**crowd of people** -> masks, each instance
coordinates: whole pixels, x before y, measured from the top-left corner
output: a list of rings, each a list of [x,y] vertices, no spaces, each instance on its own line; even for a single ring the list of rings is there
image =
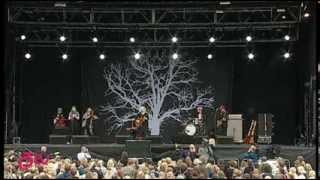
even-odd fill
[[[231,160],[227,162],[206,156],[201,149],[194,145],[190,145],[188,149],[183,149],[178,157],[164,157],[157,161],[146,159],[128,158],[128,153],[124,151],[119,159],[115,159],[111,158],[106,161],[94,158],[87,147],[82,146],[80,152],[73,158],[57,153],[49,154],[45,146],[41,147],[40,152],[27,152],[19,153],[13,150],[5,153],[4,160],[4,178],[7,179],[254,179],[315,179],[316,174],[310,164],[306,162],[302,156],[298,156],[290,168],[281,157],[272,160],[254,155],[255,151],[255,145],[251,146],[247,153],[240,155],[238,160]],[[27,156],[32,156],[32,158],[28,160]]]

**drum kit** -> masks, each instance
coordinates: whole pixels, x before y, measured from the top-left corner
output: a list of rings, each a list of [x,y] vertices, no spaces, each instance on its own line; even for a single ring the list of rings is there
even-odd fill
[[[184,124],[185,128],[184,126],[184,133],[189,136],[193,136],[197,134],[199,135],[201,134],[203,130],[203,126],[204,126],[202,121],[197,118],[195,118],[195,119],[187,121],[188,122]]]

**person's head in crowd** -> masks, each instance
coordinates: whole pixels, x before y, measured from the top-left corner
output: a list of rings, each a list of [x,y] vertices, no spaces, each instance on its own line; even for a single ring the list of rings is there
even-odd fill
[[[249,152],[251,152],[255,153],[256,151],[256,146],[255,145],[251,145],[248,151]]]
[[[191,167],[193,163],[191,158],[188,156],[187,158],[186,156],[185,163],[189,166],[187,167]]]
[[[267,163],[263,163],[260,167],[261,174],[262,173],[272,173],[272,167]]]
[[[233,177],[236,179],[241,179],[242,177],[242,172],[238,169],[234,169],[233,172]]]
[[[62,115],[63,113],[63,109],[61,108],[57,108],[57,115]]]
[[[107,162],[107,167],[105,167],[109,170],[110,170],[115,167],[115,163],[114,159],[109,159]]]
[[[47,151],[47,147],[45,146],[41,146],[41,152],[46,153]]]
[[[245,173],[242,175],[242,179],[251,179],[251,175],[249,173]]]
[[[128,153],[125,151],[123,151],[120,158],[120,163],[124,164],[122,165],[127,165],[128,161]]]
[[[190,144],[189,147],[189,151],[193,153],[197,152],[196,151],[196,148],[194,144]]]
[[[305,164],[304,157],[302,156],[297,156],[297,158],[295,162],[294,163],[295,167],[297,168],[299,166],[305,166]]]
[[[299,179],[305,179],[306,177],[306,172],[304,167],[302,166],[298,166],[297,170],[297,174]]]
[[[311,164],[310,163],[306,163],[305,165],[305,169],[307,173],[311,171],[312,169],[313,171]]]
[[[311,170],[310,172],[309,170],[308,179],[315,179],[316,178],[316,174],[314,170]]]
[[[261,159],[262,164],[263,163],[267,161],[267,157],[266,156],[262,156]]]
[[[72,106],[71,111],[72,112],[77,112],[76,106]]]
[[[173,171],[168,171],[166,174],[166,178],[169,179],[175,179],[175,175],[174,175]]]
[[[166,173],[164,171],[160,171],[159,174],[159,179],[166,179]]]

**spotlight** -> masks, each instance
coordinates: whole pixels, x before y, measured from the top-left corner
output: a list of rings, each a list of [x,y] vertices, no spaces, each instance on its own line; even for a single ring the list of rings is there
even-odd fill
[[[92,40],[95,44],[96,43],[98,42],[98,38],[97,37],[93,37]]]
[[[284,39],[288,41],[289,39],[290,41],[290,36],[289,35],[285,35],[284,38]]]
[[[29,53],[25,53],[25,57],[26,59],[30,59],[31,58],[31,54],[28,52]]]
[[[21,40],[25,40],[26,38],[26,36],[25,35],[21,35],[20,38]]]
[[[286,59],[290,58],[290,54],[291,53],[287,52],[283,54],[283,57]]]
[[[249,53],[248,56],[248,57],[251,61],[254,57],[254,54],[253,53]]]
[[[286,19],[286,16],[284,15],[283,14],[282,19]]]
[[[246,38],[246,39],[249,43],[252,39],[252,38],[249,34]]]
[[[211,43],[215,42],[215,38],[214,37],[210,37],[209,40],[210,44]]]
[[[62,56],[62,59],[65,60],[69,57],[68,56],[65,52]]]
[[[209,60],[213,58],[213,55],[212,54],[208,54],[207,58],[209,59]]]
[[[174,44],[175,43],[178,41],[178,38],[174,36],[174,38],[173,36],[171,40]]]
[[[134,37],[130,37],[130,39],[129,39],[131,43],[134,43],[135,42],[135,38]]]
[[[66,38],[63,34],[62,36],[59,37],[61,38],[59,38],[61,42],[63,42],[67,39]]]
[[[100,60],[104,60],[105,59],[105,55],[104,54],[100,54],[99,56]]]
[[[305,14],[304,12],[304,17],[306,18],[310,17],[310,13],[306,12]]]
[[[141,55],[138,53],[137,52],[134,56],[136,60],[140,59]]]
[[[178,54],[176,53],[175,52],[172,56],[173,59],[177,59],[178,58]]]

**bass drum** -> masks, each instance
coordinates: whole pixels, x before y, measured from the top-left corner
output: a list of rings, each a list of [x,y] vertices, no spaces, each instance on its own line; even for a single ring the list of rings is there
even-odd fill
[[[196,133],[196,126],[193,124],[189,124],[185,127],[185,131],[184,132],[189,136],[194,136]]]

